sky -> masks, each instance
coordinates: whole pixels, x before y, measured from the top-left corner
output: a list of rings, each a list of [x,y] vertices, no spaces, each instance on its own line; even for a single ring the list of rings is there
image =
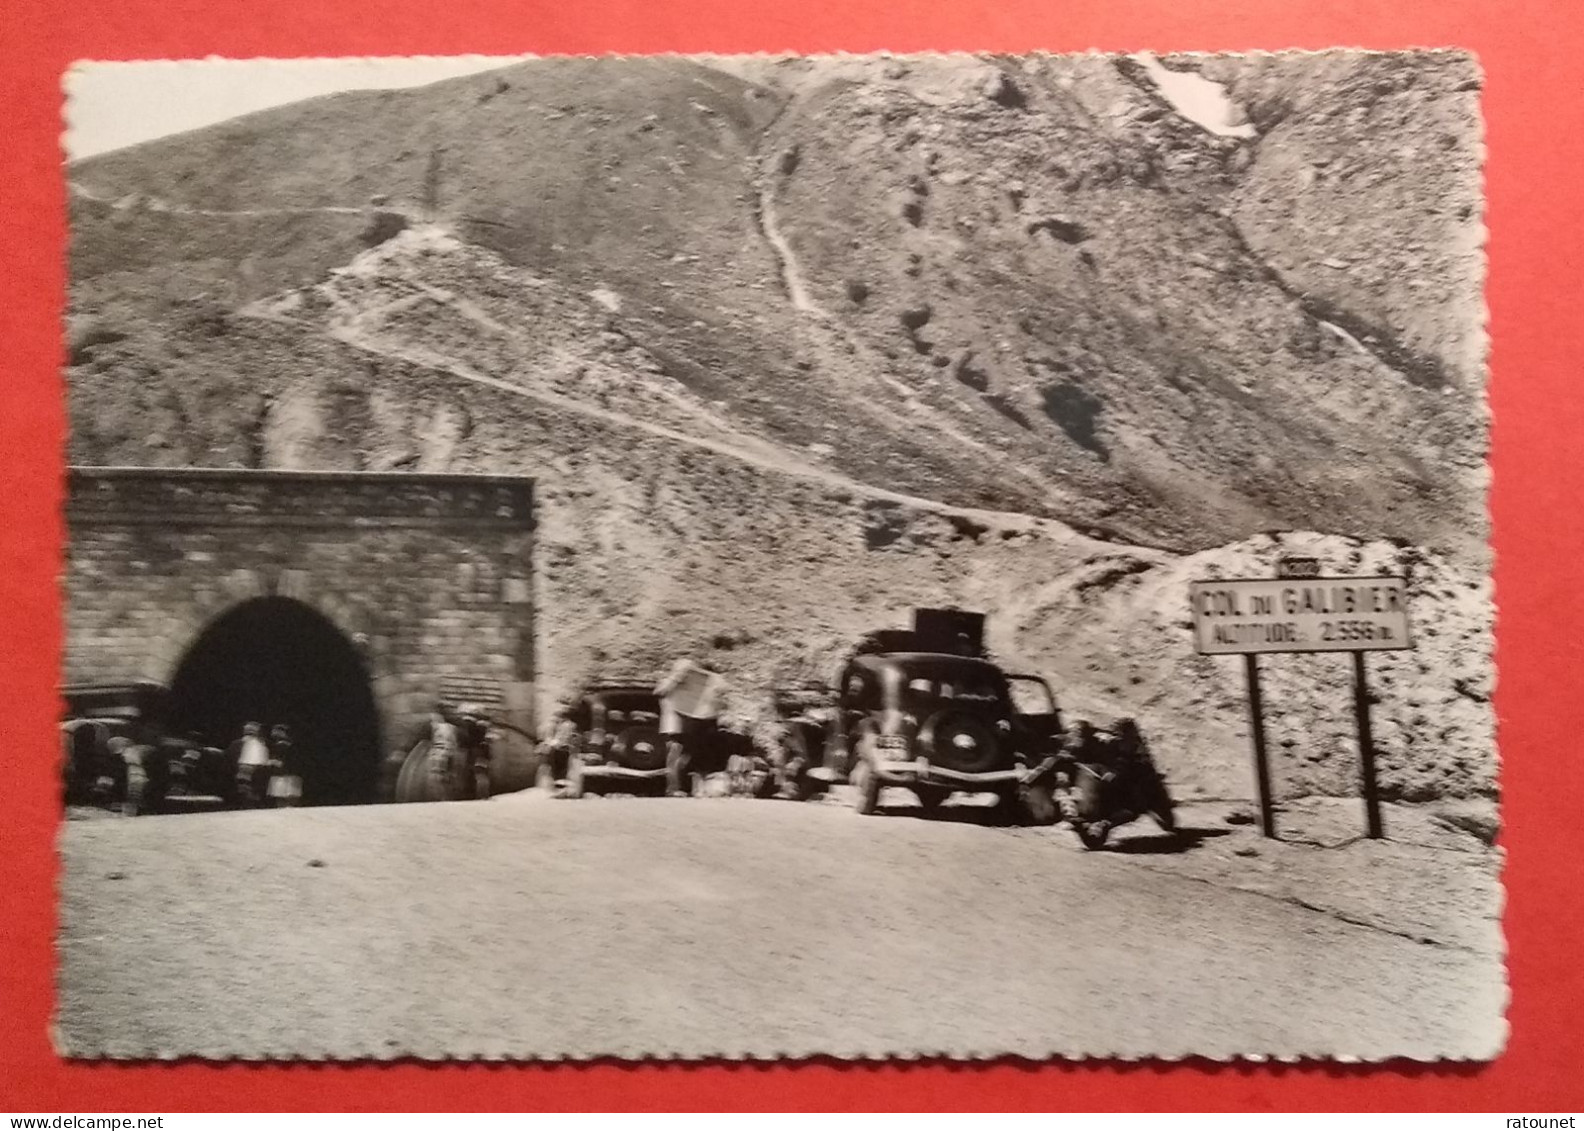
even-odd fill
[[[63,82],[67,97],[64,145],[70,161],[290,102],[346,90],[409,87],[504,66],[519,61],[520,57],[459,56],[435,57],[274,60],[223,60],[81,63],[74,65]]]

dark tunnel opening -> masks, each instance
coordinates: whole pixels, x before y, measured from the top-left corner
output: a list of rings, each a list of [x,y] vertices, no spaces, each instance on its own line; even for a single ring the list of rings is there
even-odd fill
[[[379,780],[380,758],[379,724],[368,673],[352,643],[327,619],[300,601],[274,597],[250,600],[226,612],[207,627],[184,655],[171,686],[170,725],[176,734],[196,733],[206,744],[225,748],[240,737],[245,722],[260,722],[266,730],[284,723],[292,736],[288,771],[302,776],[304,804],[347,804],[374,801]]]

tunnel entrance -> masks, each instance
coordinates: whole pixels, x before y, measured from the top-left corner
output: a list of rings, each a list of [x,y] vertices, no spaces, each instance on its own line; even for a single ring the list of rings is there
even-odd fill
[[[347,804],[375,800],[380,768],[379,724],[368,673],[354,646],[335,625],[305,604],[288,598],[270,597],[246,601],[214,620],[188,649],[171,684],[170,725],[176,734],[196,733],[207,744],[224,748],[240,737],[245,722],[257,721],[267,730],[284,723],[292,739],[288,771],[302,776],[304,804]]]

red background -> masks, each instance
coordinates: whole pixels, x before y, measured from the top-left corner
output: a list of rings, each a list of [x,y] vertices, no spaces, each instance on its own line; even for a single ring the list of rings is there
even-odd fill
[[[1584,914],[1579,882],[1581,785],[1580,580],[1584,404],[1573,379],[1579,365],[1584,141],[1579,56],[1584,47],[1584,11],[1569,0],[958,0],[774,0],[533,0],[388,0],[356,4],[322,0],[5,0],[0,6],[0,187],[0,610],[0,994],[2,1109],[45,1112],[277,1109],[762,1108],[1304,1109],[1553,1111],[1584,1108],[1584,977],[1577,964]],[[1505,804],[1512,1033],[1508,1051],[1491,1066],[1394,1067],[1050,1064],[898,1065],[267,1066],[65,1064],[54,1056],[46,1032],[52,1000],[56,804],[53,691],[60,645],[57,587],[63,411],[59,373],[66,231],[59,145],[61,72],[75,58],[797,50],[1224,50],[1329,46],[1475,48],[1486,70],[1495,537],[1497,547],[1499,706]]]

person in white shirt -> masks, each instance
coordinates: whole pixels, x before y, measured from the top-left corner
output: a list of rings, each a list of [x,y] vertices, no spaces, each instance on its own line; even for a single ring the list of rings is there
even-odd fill
[[[262,725],[257,722],[251,721],[244,724],[242,737],[237,745],[237,767],[236,776],[238,795],[244,804],[254,804],[262,800],[264,791],[264,779],[271,762],[270,752],[262,734]]]
[[[575,706],[570,700],[563,700],[559,707],[551,734],[540,746],[540,787],[551,788],[566,778],[572,753],[580,738],[577,722],[574,717]]]
[[[660,728],[667,747],[667,791],[673,796],[686,796],[685,782],[689,779],[691,766],[703,749],[713,740],[725,693],[725,680],[710,663],[682,656],[654,689],[661,702]]]

